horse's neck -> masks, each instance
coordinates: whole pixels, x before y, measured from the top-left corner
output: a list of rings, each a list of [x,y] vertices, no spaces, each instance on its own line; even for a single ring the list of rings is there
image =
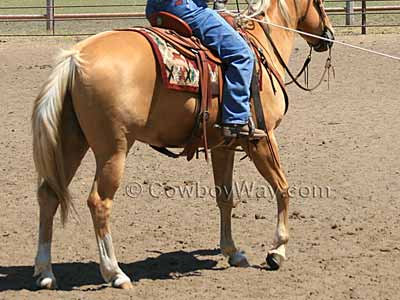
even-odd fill
[[[263,84],[264,92],[267,96],[263,98],[263,105],[266,113],[268,128],[274,128],[278,125],[284,114],[285,108],[284,94],[279,97],[280,101],[277,101],[276,95],[270,81],[266,80]],[[283,66],[280,62],[269,41],[263,29],[260,25],[255,24],[250,33],[255,36],[264,50],[264,54],[270,66],[273,65],[274,69],[279,73],[282,81],[284,81],[285,75],[285,70]],[[284,31],[281,29],[271,28],[269,32],[274,43],[280,55],[287,65],[292,51],[294,38],[292,34]],[[274,87],[279,89],[278,84]]]
[[[285,30],[270,26],[270,35],[275,45],[278,50],[280,55],[286,64],[289,62],[290,57],[293,47],[293,43],[294,39],[293,34]],[[252,33],[255,35],[262,44],[262,46],[267,52],[267,59],[270,60],[269,63],[272,63],[276,69],[280,74],[282,78],[284,78],[285,72],[284,68],[280,62],[278,58],[266,36],[261,26],[255,26],[255,27]]]
[[[296,26],[298,20],[296,4],[296,0],[290,1],[282,1],[286,3],[287,7],[288,20],[286,22],[283,13],[278,4],[279,0],[269,0],[272,2],[265,12],[266,15],[268,15],[268,19],[271,23],[285,27],[287,26],[291,28]],[[269,31],[273,41],[281,56],[286,64],[288,64],[293,48],[294,38],[294,33],[284,29],[269,25]],[[285,72],[281,66],[279,66],[279,70],[283,76]],[[267,40],[267,44],[272,53],[273,51],[269,44]]]
[[[292,33],[289,33],[289,32],[282,29],[278,29],[274,28],[275,29],[272,29],[270,34],[279,52],[279,53],[285,62],[287,64],[288,64],[293,48],[294,37]]]

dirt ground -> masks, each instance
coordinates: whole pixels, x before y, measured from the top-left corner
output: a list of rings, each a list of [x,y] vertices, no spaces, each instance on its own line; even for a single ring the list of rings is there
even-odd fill
[[[269,195],[265,197],[252,193],[244,197],[234,212],[233,226],[235,242],[248,254],[253,267],[245,269],[230,268],[219,252],[219,213],[212,196],[195,198],[163,195],[156,198],[145,192],[139,197],[130,197],[131,188],[136,182],[145,187],[154,184],[162,192],[185,186],[212,186],[211,166],[201,159],[187,164],[185,159],[174,160],[161,156],[145,145],[135,144],[129,156],[123,183],[116,197],[112,218],[113,236],[120,265],[133,280],[134,289],[127,291],[114,289],[103,283],[98,267],[98,253],[86,200],[94,173],[93,156],[89,153],[77,174],[71,188],[80,219],[72,219],[63,229],[57,215],[53,247],[54,270],[60,286],[58,291],[35,291],[32,278],[38,226],[38,208],[35,197],[35,175],[31,152],[30,116],[33,101],[50,70],[54,54],[61,48],[68,48],[76,39],[46,39],[1,39],[0,44],[0,147],[1,151],[0,204],[0,299],[290,299],[400,299],[400,206],[398,197],[400,192],[400,139],[399,97],[400,62],[337,46],[333,49],[336,78],[327,90],[326,84],[313,93],[306,93],[290,86],[291,103],[289,111],[277,132],[283,164],[290,184],[295,189],[290,208],[291,239],[287,249],[288,259],[281,270],[272,273],[259,267],[272,240],[276,219],[276,203]],[[400,35],[338,36],[342,41],[396,55],[400,54]],[[245,180],[262,187],[266,184],[248,159],[240,162],[238,154],[234,180],[239,183]],[[298,39],[292,61],[292,67],[299,67],[307,51],[305,43]],[[324,55],[314,55],[314,65],[311,75],[314,83],[324,63]],[[306,192],[313,186],[329,188],[329,195],[311,195]]]

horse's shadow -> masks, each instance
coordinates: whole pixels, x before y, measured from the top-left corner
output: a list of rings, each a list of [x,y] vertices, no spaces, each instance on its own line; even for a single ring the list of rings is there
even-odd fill
[[[187,276],[198,276],[201,270],[217,270],[222,269],[216,267],[218,261],[210,259],[199,259],[203,256],[215,256],[221,252],[217,249],[203,249],[190,252],[179,251],[164,253],[156,251],[149,251],[159,253],[159,256],[127,264],[123,262],[119,264],[122,270],[131,277],[132,281],[139,281],[142,279],[161,280],[170,279]],[[106,287],[99,271],[99,265],[93,262],[83,263],[69,263],[53,264],[53,270],[57,279],[59,284],[58,289],[63,290],[70,290],[87,285],[98,285],[100,289]],[[33,266],[16,266],[4,267],[0,266],[0,291],[28,289],[26,290],[37,290],[32,277],[33,271]]]

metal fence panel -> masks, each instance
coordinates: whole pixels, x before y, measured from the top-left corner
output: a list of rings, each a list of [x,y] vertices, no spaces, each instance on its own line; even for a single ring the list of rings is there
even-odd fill
[[[74,5],[57,5],[57,0],[45,0],[46,6],[0,6],[0,36],[51,35],[90,35],[105,29],[98,23],[101,21],[110,26],[131,26],[146,23],[144,12],[145,3],[122,4]],[[325,6],[327,11],[331,18],[335,18],[334,25],[338,28],[361,28],[361,34],[367,34],[367,28],[392,27],[400,27],[400,0],[394,0],[390,1],[384,0],[369,1],[365,0],[325,0]],[[35,22],[41,22],[46,23],[47,34],[38,27],[33,33],[26,30],[26,27],[19,25],[28,22],[31,24]],[[96,10],[107,9],[124,10],[124,12],[93,12],[61,13],[66,9],[72,9],[76,10],[85,9]],[[34,9],[41,9],[46,13],[42,14],[31,14],[23,13]],[[61,24],[67,24],[68,30],[59,29]],[[23,28],[25,34],[18,34],[18,28]],[[87,21],[92,21],[96,26],[88,25]],[[388,15],[393,16],[390,18],[393,22],[388,23]],[[87,28],[88,32],[82,32],[81,28]],[[2,30],[1,26],[6,26],[7,30]],[[22,12],[15,15],[15,11]],[[366,5],[370,2],[374,5]],[[244,8],[244,2],[240,4]]]

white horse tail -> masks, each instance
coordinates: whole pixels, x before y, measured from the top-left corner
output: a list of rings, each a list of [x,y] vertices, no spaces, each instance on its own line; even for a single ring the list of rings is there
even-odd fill
[[[64,164],[61,141],[61,120],[63,107],[65,98],[68,96],[74,82],[74,77],[82,62],[78,50],[63,51],[60,56],[58,62],[44,85],[35,101],[32,116],[33,150],[33,157],[38,177],[38,188],[42,183],[47,183],[48,187],[54,192],[60,204],[61,212],[61,219],[63,224],[66,222],[70,208],[73,206],[68,189],[68,185],[64,170]]]

